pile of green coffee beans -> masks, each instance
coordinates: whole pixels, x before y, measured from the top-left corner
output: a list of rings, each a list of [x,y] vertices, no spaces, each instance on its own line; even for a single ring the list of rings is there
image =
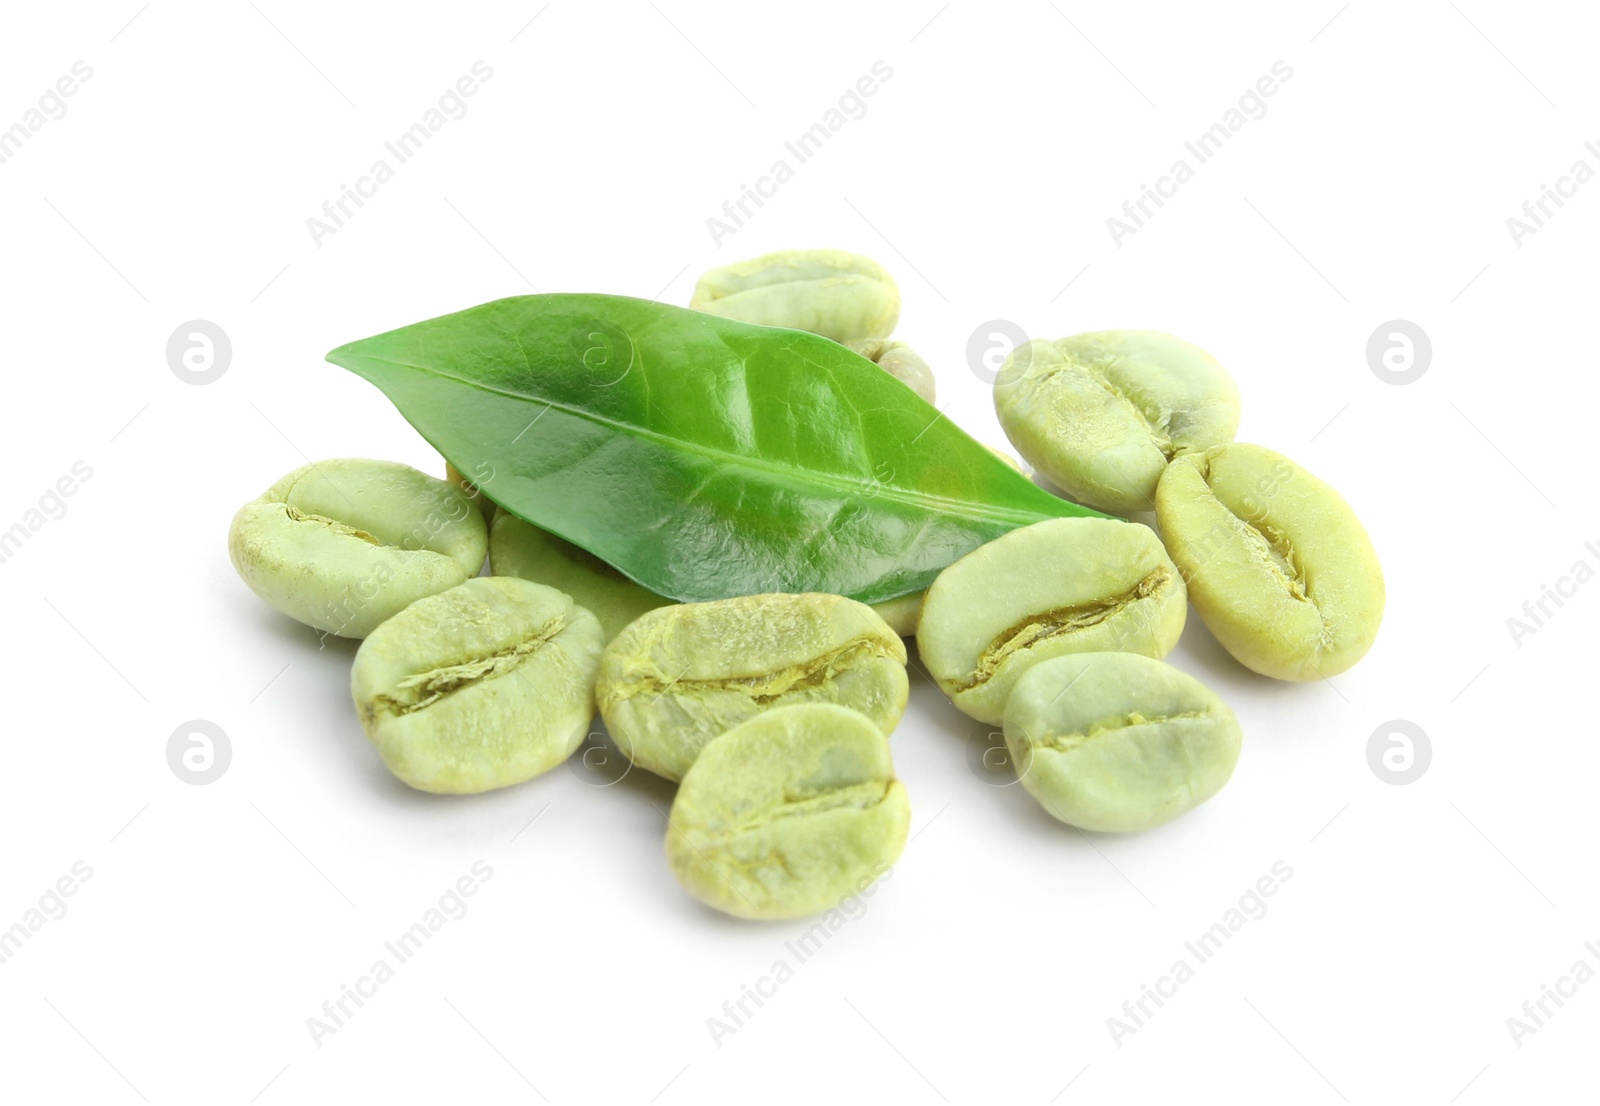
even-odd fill
[[[1028,343],[1012,352],[995,383],[995,406],[1010,441],[1040,474],[1074,500],[1115,515],[1154,510],[1158,527],[1102,518],[1062,518],[1015,530],[950,564],[925,592],[871,607],[835,594],[765,594],[683,605],[651,593],[578,547],[497,508],[454,469],[442,481],[393,462],[332,459],[291,472],[234,517],[229,551],[240,576],[275,608],[325,633],[360,639],[351,689],[362,727],[394,775],[421,791],[464,795],[520,783],[563,763],[583,743],[598,709],[617,748],[636,766],[679,783],[665,840],[671,870],[695,897],[736,917],[797,917],[834,907],[898,860],[907,840],[909,801],[894,775],[888,740],[908,702],[906,642],[913,635],[926,670],[957,709],[1002,731],[1021,783],[1056,819],[1088,831],[1133,832],[1165,823],[1218,793],[1240,756],[1241,730],[1232,711],[1198,681],[1161,661],[1179,641],[1190,601],[1221,644],[1247,668],[1278,679],[1305,680],[1343,672],[1370,648],[1383,612],[1384,586],[1376,555],[1359,521],[1337,492],[1282,455],[1236,442],[1239,396],[1226,370],[1204,351],[1164,333],[1124,330]],[[716,270],[701,278],[690,306],[744,321],[810,330],[849,345],[932,402],[935,380],[925,361],[889,336],[899,316],[899,290],[879,264],[839,251],[787,251]]]

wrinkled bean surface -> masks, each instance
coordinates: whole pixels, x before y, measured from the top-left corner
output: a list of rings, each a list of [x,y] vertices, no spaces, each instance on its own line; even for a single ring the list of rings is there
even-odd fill
[[[1034,666],[1017,683],[1007,707],[1003,733],[1022,784],[1056,818],[1086,830],[1132,833],[1167,822],[1215,795],[1230,778],[1241,749],[1241,731],[1233,712],[1197,680],[1160,661],[1129,653],[1082,653],[1059,657]]]
[[[868,258],[837,249],[780,251],[712,270],[700,278],[690,303],[691,308],[746,322],[804,330],[841,342],[889,336],[899,318],[900,298],[897,285],[882,266]]]
[[[438,793],[475,793],[528,780],[563,762],[584,739],[593,717],[593,691],[602,644],[600,627],[594,616],[556,589],[509,577],[482,577],[419,601],[378,627],[358,649],[352,672],[352,692],[363,727],[392,773],[414,788]]]
[[[820,912],[862,892],[900,856],[906,842],[910,813],[905,789],[894,777],[887,738],[875,723],[856,712],[832,704],[814,703],[776,708],[756,716],[708,744],[684,777],[671,810],[666,847],[669,863],[682,884],[701,901],[732,915],[756,919],[790,918]]]
[[[994,402],[1002,427],[1025,460],[1072,498],[1096,509],[1121,514],[1150,510],[1159,476],[1172,457],[1232,440],[1239,422],[1239,397],[1229,373],[1204,350],[1169,334],[1154,331],[1124,330],[1082,334],[1055,341],[1033,341],[1012,352],[995,383]]]
[[[640,766],[670,779],[680,779],[707,743],[747,719],[773,707],[803,702],[833,702],[862,712],[887,735],[898,722],[907,701],[906,651],[900,637],[869,607],[841,596],[818,594],[769,594],[657,608],[641,616],[606,647],[602,660],[597,695],[601,713],[620,749]]]
[[[399,463],[339,458],[292,471],[234,516],[229,533],[230,558],[242,579],[273,607],[321,631],[359,639],[418,599],[449,589],[479,574],[488,542],[480,508],[459,488]]]
[[[497,576],[512,576],[551,586],[571,596],[577,604],[594,613],[608,642],[644,612],[673,602],[636,584],[614,568],[579,547],[499,509],[491,526],[489,541],[490,572]]]
[[[1161,480],[1156,501],[1159,524],[1171,554],[1188,584],[1190,597],[1209,630],[1236,659],[1258,673],[1286,680],[1306,680],[1340,674],[1365,655],[1376,637],[1385,604],[1385,584],[1376,551],[1354,511],[1334,489],[1279,453],[1260,446],[1238,442],[1175,460]]]
[[[1071,652],[1121,650],[1161,658],[1176,645],[1187,610],[1183,582],[1156,535],[1144,525],[1097,518],[1072,518],[1047,521],[1018,529],[982,546],[944,569],[927,591],[916,634],[919,652],[930,674],[959,709],[983,722],[1000,723],[1011,688],[1026,670],[1039,661]]]

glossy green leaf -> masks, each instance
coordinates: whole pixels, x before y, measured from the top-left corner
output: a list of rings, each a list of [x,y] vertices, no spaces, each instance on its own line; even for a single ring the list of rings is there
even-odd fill
[[[830,340],[803,332],[747,324],[637,299],[586,293],[507,298],[342,346],[327,357],[377,385],[431,444],[505,509],[584,548],[656,593],[687,601],[773,591],[821,591],[877,602],[921,589],[947,564],[1010,529],[1053,517],[1094,514],[1037,488],[877,366]]]

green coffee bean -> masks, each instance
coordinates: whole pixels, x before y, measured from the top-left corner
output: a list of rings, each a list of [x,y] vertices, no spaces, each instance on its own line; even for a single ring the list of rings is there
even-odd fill
[[[840,250],[786,250],[715,269],[700,277],[689,306],[708,313],[752,323],[810,331],[842,343],[858,339],[887,337],[898,320],[900,301],[897,285],[882,266],[867,258]]]
[[[390,770],[406,784],[423,791],[456,794],[475,793],[525,781],[563,762],[584,739],[594,715],[593,692],[602,644],[597,619],[556,589],[509,577],[484,577],[422,599],[374,629],[357,651],[352,674],[352,692],[363,728]]]
[[[872,609],[879,615],[892,630],[903,638],[914,636],[926,592],[924,590],[872,605]]]
[[[1008,702],[1003,733],[1022,785],[1057,819],[1083,829],[1110,832],[1134,832],[1163,824],[1214,796],[1230,778],[1240,753],[1241,731],[1233,712],[1197,680],[1159,661],[1128,653],[1079,653],[1035,664],[1017,683]]]
[[[1183,582],[1155,534],[1143,525],[1096,517],[1049,520],[1018,529],[978,548],[945,569],[927,591],[916,634],[919,652],[930,674],[959,709],[982,722],[1000,723],[1011,688],[1029,667],[1052,656],[1087,651],[1129,651],[1162,658],[1176,645],[1187,615]]]
[[[872,338],[845,342],[846,346],[871,361],[906,385],[929,404],[936,402],[936,388],[934,376],[927,363],[905,343],[881,338]]]
[[[489,541],[490,572],[497,576],[513,576],[550,586],[571,596],[574,601],[597,616],[607,643],[644,612],[673,602],[636,584],[614,568],[583,549],[499,509],[491,526]]]
[[[902,641],[871,608],[844,597],[819,594],[771,594],[662,607],[642,615],[605,647],[596,694],[599,708],[619,748],[638,765],[669,779],[681,779],[705,744],[754,715],[773,707],[803,702],[835,702],[862,712],[886,734],[897,724],[907,701],[906,651]]]
[[[479,488],[451,463],[446,460],[446,481],[460,489],[477,504],[485,519],[486,524],[491,523],[498,508]]]
[[[1156,499],[1158,520],[1171,555],[1183,574],[1198,613],[1220,643],[1245,666],[1261,674],[1285,680],[1307,680],[1342,673],[1367,653],[1377,634],[1385,602],[1384,578],[1371,540],[1350,507],[1335,490],[1282,455],[1254,444],[1229,444],[1175,460],[1161,480]]]
[[[993,454],[1019,473],[1027,476],[1027,472],[1019,461],[1009,453],[992,446],[986,446]]]
[[[709,743],[685,775],[671,810],[666,847],[669,863],[680,882],[698,899],[728,914],[751,919],[793,918],[825,910],[866,889],[903,852],[909,824],[909,806],[904,787],[894,778],[888,742],[876,723],[858,713],[833,704],[813,703],[776,708],[755,716]]]
[[[229,531],[229,552],[238,574],[256,593],[280,611],[321,631],[358,639],[413,602],[457,585],[479,573],[488,543],[483,517],[470,498],[458,488],[398,463],[343,458],[320,462],[291,472],[235,515]]]
[[[995,381],[994,402],[1002,427],[1025,460],[1073,499],[1097,509],[1123,514],[1150,510],[1159,477],[1171,457],[1231,441],[1239,423],[1239,401],[1236,386],[1224,368],[1204,350],[1166,333],[1130,330],[1087,333],[1055,341],[1034,341],[1014,350]]]

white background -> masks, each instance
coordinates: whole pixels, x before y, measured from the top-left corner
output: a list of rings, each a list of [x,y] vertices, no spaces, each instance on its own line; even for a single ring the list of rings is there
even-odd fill
[[[0,127],[16,122],[80,58],[94,75],[0,171],[5,437],[0,530],[19,520],[80,459],[94,474],[0,571],[8,688],[0,814],[0,928],[15,922],[80,859],[94,874],[0,971],[0,1098],[17,1102],[694,1101],[1111,1102],[1211,1097],[1240,1101],[1461,1103],[1566,1100],[1591,1081],[1600,983],[1585,985],[1518,1048],[1506,1024],[1600,939],[1592,802],[1600,760],[1590,702],[1600,584],[1586,584],[1518,647],[1506,623],[1600,541],[1592,484],[1594,255],[1600,184],[1587,184],[1519,248],[1505,223],[1600,138],[1590,11],[1544,4],[1099,5],[1080,3],[462,5],[124,4],[10,6],[1,29]],[[836,246],[876,256],[899,277],[905,305],[899,332],[933,363],[948,413],[982,441],[1005,444],[965,349],[979,323],[1002,318],[1044,337],[1122,325],[1169,329],[1210,349],[1234,372],[1244,399],[1241,438],[1279,448],[1339,488],[1362,515],[1385,562],[1390,605],[1375,649],[1333,684],[1283,685],[1244,672],[1192,621],[1173,662],[1209,683],[1241,716],[1247,743],[1233,783],[1206,807],[1147,835],[1087,838],[1049,819],[1022,790],[972,767],[985,738],[919,676],[892,749],[913,804],[915,841],[858,916],[717,1047],[706,1021],[768,973],[806,923],[744,924],[710,913],[676,886],[661,854],[670,787],[635,773],[614,787],[565,767],[514,790],[459,800],[414,795],[390,778],[360,732],[346,689],[352,644],[329,644],[266,607],[233,576],[224,540],[232,511],[308,458],[348,455],[440,463],[374,388],[321,360],[335,344],[508,294],[597,290],[686,302],[699,271],[773,248]],[[480,58],[494,75],[427,147],[319,248],[305,225]],[[1281,58],[1294,74],[1212,162],[1119,248],[1105,224]],[[479,859],[494,871],[470,904],[319,1049],[306,1025]],[[817,156],[719,247],[706,225],[881,58],[894,74]],[[1106,1025],[1279,860],[1294,873],[1256,918],[1119,1047]],[[232,739],[232,766],[208,787],[181,782],[166,764],[168,735],[191,718],[216,722]],[[232,364],[216,383],[195,387],[167,367],[167,337],[190,319],[213,320],[232,338]],[[1396,787],[1368,767],[1368,738],[1392,718],[1413,721],[1431,738],[1432,763],[1418,782]],[[1398,387],[1368,367],[1367,338],[1392,318],[1417,322],[1434,346],[1427,374]]]

